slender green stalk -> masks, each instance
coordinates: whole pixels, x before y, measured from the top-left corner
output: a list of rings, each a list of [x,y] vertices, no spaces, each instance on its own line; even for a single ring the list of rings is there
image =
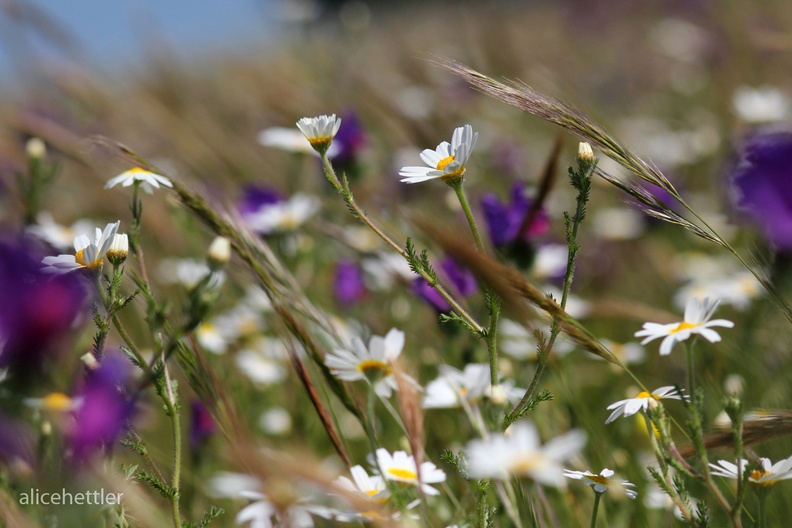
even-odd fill
[[[595,498],[591,517],[590,528],[596,528],[596,521],[598,513],[599,506],[603,493],[595,492]]]
[[[490,380],[493,387],[497,386],[499,382],[498,375],[498,361],[497,336],[500,308],[500,301],[488,287],[484,292],[487,297],[488,307],[490,314],[490,322],[486,334],[488,354],[490,370]],[[477,249],[482,252],[484,251],[484,246],[477,223],[464,190],[464,179],[460,177],[447,183],[455,192],[469,225]]]
[[[449,186],[454,190],[465,215],[469,225],[477,248],[482,252],[484,248],[476,220],[464,191],[463,178],[459,178],[449,183]]]
[[[365,212],[357,204],[348,186],[341,184],[327,156],[323,154],[322,159],[325,176],[344,199],[352,214],[370,229],[388,245],[409,262],[407,252],[387,235],[375,224],[370,220]],[[434,287],[437,292],[445,299],[456,313],[463,319],[478,333],[482,334],[485,330],[448,292],[443,286],[433,279],[429,273],[422,269],[416,269],[417,273]]]
[[[708,460],[707,450],[703,440],[703,429],[700,408],[701,397],[698,392],[695,376],[695,364],[693,356],[694,352],[695,339],[685,342],[686,348],[688,368],[688,386],[690,401],[689,407],[691,420],[690,425],[692,432],[692,438],[697,456],[702,466],[703,479],[721,506],[731,515],[732,507],[721,492],[712,478]],[[739,517],[732,516],[732,524],[737,528],[741,527],[741,521]]]
[[[166,404],[173,430],[173,438],[174,454],[173,471],[171,483],[170,498],[174,528],[182,528],[180,513],[180,481],[182,456],[182,445],[179,406],[176,395],[173,389],[167,366],[163,358],[163,364],[164,380],[167,393],[163,399]]]
[[[757,490],[757,494],[759,501],[758,520],[757,524],[758,528],[767,528],[767,515],[766,506],[767,498],[769,494],[769,489],[760,486]]]
[[[488,524],[488,514],[489,510],[487,504],[487,498],[490,486],[490,480],[480,480],[478,483],[478,488],[476,514],[476,524],[477,528],[487,528]]]
[[[583,158],[579,156],[577,172],[570,168],[570,179],[572,184],[578,191],[575,214],[571,217],[565,213],[567,231],[566,235],[568,247],[567,264],[564,279],[560,307],[564,311],[568,299],[574,274],[577,255],[580,247],[577,242],[579,227],[585,217],[586,206],[588,201],[591,178],[598,161],[594,158]],[[513,408],[504,421],[504,427],[513,422],[524,410],[534,397],[540,380],[546,368],[550,353],[561,330],[558,318],[554,317],[551,328],[550,337],[546,345],[540,348],[538,356],[538,365],[533,378],[520,402]]]

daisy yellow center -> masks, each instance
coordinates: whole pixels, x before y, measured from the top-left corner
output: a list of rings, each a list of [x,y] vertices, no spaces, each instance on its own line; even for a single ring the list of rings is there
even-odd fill
[[[312,147],[316,148],[320,148],[329,146],[333,138],[330,136],[322,136],[316,137],[307,138]]]
[[[638,399],[647,399],[652,398],[655,400],[660,400],[660,397],[654,394],[645,391],[641,391],[636,397]]]
[[[90,263],[86,263],[83,256],[85,250],[78,250],[75,255],[75,261],[79,264],[84,267],[92,268],[96,268],[101,266],[103,262],[103,259],[99,258]]]
[[[381,374],[386,376],[392,374],[392,369],[390,365],[384,362],[377,360],[364,360],[359,363],[356,369],[366,375],[375,374]]]
[[[72,405],[72,400],[65,394],[57,392],[48,395],[42,399],[42,408],[51,411],[61,412],[69,410]]]
[[[541,457],[534,455],[524,455],[517,458],[514,462],[511,467],[512,472],[518,474],[528,473],[537,468],[541,465],[542,461]]]
[[[701,326],[700,324],[696,323],[680,322],[676,327],[671,330],[671,333],[674,334],[682,331],[687,330],[693,329]]]
[[[417,479],[417,473],[408,469],[400,468],[387,468],[387,473],[397,478],[407,480],[413,480]]]
[[[134,167],[128,171],[127,172],[132,174],[136,174],[147,173],[150,171],[147,171],[139,167]]]
[[[438,170],[444,170],[446,166],[453,162],[455,160],[455,156],[451,155],[439,161],[436,168]]]
[[[460,396],[464,398],[467,397],[469,391],[468,388],[464,387],[460,387],[459,392]]]
[[[586,476],[586,479],[592,482],[594,482],[598,484],[608,485],[610,483],[609,482],[608,478],[600,475],[593,475],[591,476]]]
[[[764,482],[758,482],[761,478],[768,474],[768,472],[761,470],[755,470],[750,473],[750,478],[755,484],[759,484],[761,486],[770,486],[774,484],[773,480],[769,480]]]

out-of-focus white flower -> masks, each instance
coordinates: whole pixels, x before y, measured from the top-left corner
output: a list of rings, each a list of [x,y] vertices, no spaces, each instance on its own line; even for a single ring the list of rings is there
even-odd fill
[[[65,394],[60,392],[53,392],[42,398],[26,398],[24,401],[25,405],[43,411],[58,413],[72,412],[80,407],[82,403],[82,398],[72,398]]]
[[[37,223],[26,228],[25,230],[59,250],[66,250],[72,246],[75,238],[80,235],[90,236],[94,233],[95,225],[93,221],[82,219],[78,220],[69,227],[61,225],[55,222],[51,214],[47,212],[42,212],[37,215],[36,220]]]
[[[218,288],[225,282],[226,274],[222,271],[213,272],[204,261],[193,259],[179,259],[171,258],[163,260],[158,269],[160,279],[165,283],[170,284],[180,284],[188,290],[194,289],[207,275],[211,275],[207,288]]]
[[[608,240],[631,240],[637,238],[643,233],[645,225],[644,215],[634,209],[625,207],[612,207],[597,210],[594,214],[592,220],[594,230],[599,237]]]
[[[253,231],[263,234],[271,234],[292,231],[298,228],[315,215],[319,208],[319,200],[315,197],[300,193],[297,193],[288,200],[264,205],[255,212],[246,216],[245,221]]]
[[[467,447],[469,459],[469,475],[473,478],[491,478],[506,480],[513,476],[527,477],[541,484],[559,488],[567,487],[561,463],[580,451],[586,443],[586,436],[581,430],[573,430],[542,445],[536,427],[529,421],[521,421],[513,424],[505,434],[493,434],[487,439],[471,441]]]
[[[411,183],[417,183],[439,178],[444,181],[452,181],[460,178],[465,174],[466,164],[478,138],[478,133],[474,133],[470,125],[465,125],[454,130],[451,143],[444,141],[434,150],[426,148],[421,154],[421,159],[426,163],[427,167],[410,166],[404,167],[399,171],[399,175],[403,177],[402,182]]]
[[[343,381],[357,381],[364,380],[372,384],[377,394],[382,397],[387,398],[398,388],[392,365],[402,352],[405,340],[404,333],[396,329],[391,329],[385,337],[375,336],[371,337],[368,347],[358,337],[353,337],[351,343],[351,350],[336,349],[333,354],[328,354],[324,361],[334,375]]]
[[[635,485],[625,480],[617,479],[613,479],[614,472],[608,468],[604,468],[598,475],[588,471],[583,472],[564,469],[564,476],[574,480],[580,480],[592,487],[595,493],[603,493],[607,491],[612,490],[619,494],[623,494],[634,500],[637,496],[637,492],[633,489]]]
[[[153,194],[153,189],[157,189],[161,186],[172,188],[173,184],[167,177],[148,171],[139,167],[134,167],[113,178],[106,183],[105,188],[108,189],[120,184],[124,187],[128,187],[138,182],[143,190],[149,194]]]
[[[782,480],[792,479],[792,457],[778,461],[774,464],[767,458],[760,458],[761,468],[753,470],[750,474],[749,478],[749,482],[758,486],[771,486]],[[738,479],[738,467],[734,463],[724,460],[720,460],[715,464],[709,463],[713,475],[733,479]],[[740,463],[743,474],[749,464],[748,460],[742,459]]]
[[[292,128],[278,127],[271,127],[261,131],[258,136],[258,142],[263,146],[280,149],[286,151],[319,156],[303,133]],[[338,147],[331,145],[327,152],[328,157],[332,157],[338,152]]]
[[[275,407],[269,409],[262,413],[259,419],[259,425],[263,431],[269,434],[279,436],[289,433],[292,428],[292,421],[291,414],[286,409],[279,407]]]
[[[42,260],[45,272],[58,274],[67,273],[79,269],[96,270],[102,266],[105,255],[110,247],[120,225],[120,221],[107,225],[103,231],[98,228],[95,229],[95,237],[92,242],[88,236],[79,235],[74,240],[75,255],[62,255],[46,257]]]
[[[258,384],[269,385],[282,381],[286,376],[287,372],[282,362],[285,352],[285,346],[281,341],[274,339],[265,339],[261,347],[242,349],[235,357],[236,363],[242,373]]]
[[[614,354],[623,364],[627,365],[640,363],[644,360],[646,355],[644,347],[638,343],[633,341],[625,343],[619,343],[605,339],[600,340],[604,346]],[[602,360],[601,356],[592,356],[596,359]]]
[[[377,464],[383,477],[388,480],[414,485],[418,486],[418,469],[414,457],[403,451],[395,451],[392,455],[385,449],[381,448],[376,451]],[[420,466],[420,479],[422,491],[428,495],[438,495],[439,491],[428,484],[443,483],[446,479],[446,474],[429,461],[423,461]]]
[[[621,416],[628,417],[642,410],[646,411],[649,407],[658,405],[659,400],[664,399],[669,399],[682,400],[683,396],[672,386],[667,386],[656,389],[651,393],[644,391],[638,393],[635,397],[618,401],[608,406],[607,409],[612,411],[605,424],[611,423]]]
[[[488,364],[467,364],[463,372],[446,365],[439,366],[440,376],[426,386],[426,393],[423,403],[423,408],[449,408],[461,406],[463,400],[471,403],[475,403],[484,397],[490,385],[490,368]]]
[[[374,258],[364,258],[361,265],[365,273],[367,287],[373,290],[385,290],[389,289],[396,283],[400,282],[407,283],[411,283],[417,276],[411,269],[406,260],[400,255],[393,253],[380,253]]]
[[[712,301],[708,298],[701,300],[691,297],[687,302],[683,321],[679,323],[663,324],[647,322],[643,324],[643,329],[635,333],[635,337],[644,337],[642,345],[659,338],[664,338],[661,344],[660,355],[669,355],[675,343],[684,341],[696,334],[700,335],[712,343],[719,342],[722,337],[710,327],[723,327],[730,328],[734,326],[733,322],[723,319],[710,320],[720,301]]]
[[[537,248],[533,263],[531,267],[531,275],[538,280],[542,280],[552,278],[563,277],[568,261],[568,246],[560,244],[541,244]]]
[[[734,92],[732,100],[733,107],[736,113],[741,120],[748,123],[766,123],[784,120],[789,117],[792,106],[788,97],[780,90],[771,86],[764,86],[755,88],[746,86],[741,86]]]
[[[695,298],[702,300],[706,298],[718,298],[722,303],[734,306],[738,310],[746,310],[752,300],[762,295],[765,291],[755,276],[750,271],[739,271],[731,275],[723,277],[711,277],[694,280],[686,285],[678,291],[674,298],[676,306],[684,306],[688,299]]]

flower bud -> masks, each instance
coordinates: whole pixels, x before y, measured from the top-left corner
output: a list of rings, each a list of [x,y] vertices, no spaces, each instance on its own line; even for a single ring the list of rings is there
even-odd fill
[[[586,142],[579,142],[579,148],[577,158],[579,162],[588,164],[592,163],[595,159],[594,153],[590,144]]]
[[[126,260],[129,248],[128,239],[128,235],[124,234],[116,234],[106,255],[109,261],[115,266],[122,264]]]
[[[502,406],[508,404],[508,399],[503,386],[499,384],[492,387],[490,399],[493,404],[498,406]]]
[[[37,137],[33,137],[27,141],[26,146],[26,151],[29,158],[36,159],[43,159],[46,155],[46,145],[41,139]]]
[[[230,261],[231,255],[231,246],[230,242],[227,238],[218,236],[212,242],[209,247],[207,255],[210,268],[215,269],[219,269],[225,266]]]

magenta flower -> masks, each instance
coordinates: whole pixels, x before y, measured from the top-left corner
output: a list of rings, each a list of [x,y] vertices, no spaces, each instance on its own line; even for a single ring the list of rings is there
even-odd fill
[[[495,194],[487,194],[482,197],[480,202],[491,241],[496,248],[505,249],[519,241],[527,243],[546,233],[549,228],[549,219],[544,209],[540,209],[532,222],[520,232],[521,227],[533,203],[533,199],[525,194],[525,184],[518,182],[512,186],[510,194],[510,201],[506,203],[502,202]]]
[[[31,247],[20,243],[0,243],[0,290],[7,302],[0,303],[0,368],[8,367],[16,374],[24,377],[40,370],[43,361],[63,350],[76,322],[84,313],[86,293],[80,277],[76,274],[56,276],[43,273],[40,261],[41,257],[33,252]]]
[[[89,372],[83,386],[75,395],[81,403],[74,412],[74,422],[65,435],[73,457],[77,461],[88,460],[99,451],[112,449],[113,444],[119,439],[126,428],[127,422],[133,417],[135,405],[134,401],[127,393],[125,388],[131,377],[131,363],[120,354],[108,354],[97,369]]]

